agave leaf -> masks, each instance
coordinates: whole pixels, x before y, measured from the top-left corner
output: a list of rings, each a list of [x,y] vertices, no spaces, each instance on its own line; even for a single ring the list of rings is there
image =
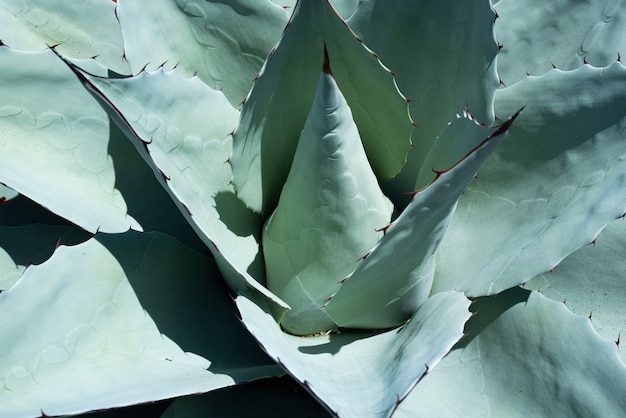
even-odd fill
[[[551,272],[537,276],[525,284],[524,288],[531,290],[538,290],[545,296],[557,301],[564,302],[569,309],[576,314],[591,316],[594,329],[604,338],[615,341],[626,337],[626,304],[624,304],[624,280],[626,268],[623,250],[626,246],[626,221],[620,219],[613,222],[606,227],[593,245],[587,245],[570,255]],[[622,361],[626,362],[626,346],[622,343],[619,348]]]
[[[89,231],[117,232],[141,228],[137,222],[127,214],[125,202],[119,192],[114,188],[115,174],[111,160],[107,153],[109,126],[106,115],[80,85],[64,65],[50,51],[36,52],[17,51],[5,46],[0,48],[0,71],[3,81],[3,103],[0,114],[3,130],[0,136],[0,181],[10,187]]]
[[[40,264],[50,257],[58,245],[72,245],[85,241],[90,238],[91,234],[53,214],[24,196],[19,195],[0,206],[0,259],[0,291],[10,288],[21,276],[25,268],[32,264]]]
[[[152,317],[160,331],[176,342],[182,349],[202,356],[210,361],[209,371],[216,374],[227,375],[236,383],[246,382],[262,377],[283,375],[283,371],[261,351],[254,340],[237,319],[232,299],[213,260],[190,249],[172,238],[159,233],[144,233],[120,237],[116,235],[97,236],[98,240],[105,245],[122,266],[143,307]]]
[[[478,313],[468,322],[469,342],[464,340],[433,370],[426,376],[399,407],[395,417],[432,416],[459,416],[474,417],[497,416],[623,416],[626,412],[626,400],[622,394],[626,380],[626,368],[619,358],[615,343],[599,337],[586,317],[572,314],[563,303],[552,301],[535,292],[529,293],[518,288],[492,297],[479,299],[471,308]]]
[[[168,70],[176,68],[187,78],[195,74],[212,88],[222,90],[232,105],[237,106],[249,91],[255,75],[278,38],[288,19],[288,12],[268,0],[257,0],[253,2],[240,0],[203,1],[199,0],[153,0],[148,7],[140,1],[119,1],[118,14],[124,37],[126,57],[135,75],[144,69],[152,71],[162,67]]]
[[[487,128],[464,116],[456,118],[442,133],[427,161],[434,163],[428,176],[424,175],[421,180],[428,181],[417,193],[410,204],[392,224],[386,227],[384,236],[347,279],[328,303],[326,310],[331,318],[340,326],[362,328],[385,328],[403,323],[429,296],[434,272],[434,255],[445,232],[459,197],[467,185],[474,177],[479,168],[503,138],[513,119],[499,127]]]
[[[336,291],[341,280],[354,270],[360,257],[378,242],[382,234],[379,230],[390,222],[394,206],[384,195],[370,166],[350,110],[335,82],[327,60],[318,83],[314,102],[301,134],[290,171],[281,193],[277,208],[266,222],[263,232],[263,249],[266,263],[268,288],[293,308],[281,318],[281,325],[290,332],[302,335],[313,334],[337,327],[320,308],[326,299]]]
[[[120,173],[116,179],[116,186],[125,198],[129,212],[141,225],[144,232],[157,231],[173,237],[182,243],[204,254],[208,254],[209,250],[176,205],[166,190],[159,181],[150,165],[145,162],[133,143],[127,136],[114,122],[110,120],[110,134],[108,148],[109,153],[115,163],[116,173]]]
[[[121,29],[115,15],[115,3],[110,0],[85,0],[78,2],[71,2],[52,0],[1,0],[0,5],[0,19],[3,23],[0,33],[0,40],[15,49],[37,51],[56,45],[59,52],[72,59],[85,59],[92,58],[105,67],[120,74],[128,74],[130,70],[124,59],[124,49]]]
[[[79,243],[89,239],[90,235],[80,228],[69,225],[53,225],[31,224],[20,226],[0,226],[0,261],[0,291],[8,289],[18,280],[25,268],[29,265],[42,263],[50,257],[58,245],[62,244],[66,245]]]
[[[233,169],[233,182],[240,198],[253,210],[269,214],[276,206],[282,186],[288,174],[299,137],[313,101],[326,43],[335,79],[351,109],[371,165],[379,179],[392,177],[403,167],[409,149],[411,125],[407,112],[407,101],[398,93],[393,78],[372,53],[363,46],[331,7],[326,0],[300,0],[293,15],[275,50],[270,54],[243,107],[240,123],[234,135],[231,162]]]
[[[497,111],[506,114],[524,104],[529,104],[509,132],[509,137],[480,170],[478,178],[466,190],[439,250],[434,291],[454,289],[465,291],[472,296],[492,294],[524,282],[537,275],[550,270],[569,254],[592,241],[607,224],[626,212],[626,196],[621,192],[626,186],[626,152],[624,146],[624,123],[623,110],[626,106],[626,92],[622,87],[626,79],[626,68],[617,62],[606,68],[596,68],[586,65],[572,72],[552,71],[541,77],[530,77],[515,85],[499,91],[496,99]],[[572,86],[576,86],[576,99],[572,100]],[[466,249],[481,248],[479,253]]]
[[[626,50],[626,10],[620,0],[598,1],[585,1],[559,0],[547,2],[539,0],[501,0],[494,6],[499,16],[495,23],[495,29],[498,40],[503,46],[498,58],[498,72],[505,83],[511,85],[525,78],[526,74],[541,75],[549,71],[553,66],[568,71],[577,68],[586,61],[595,66],[602,67],[607,66]]]
[[[91,234],[53,214],[37,204],[21,195],[17,195],[15,198],[0,205],[0,254],[0,291],[10,288],[21,276],[25,268],[29,265],[42,263],[50,257],[58,245],[72,245],[85,241],[90,238]]]
[[[0,350],[1,371],[0,400],[5,417],[71,414],[98,408],[106,408],[150,401],[204,391],[233,384],[233,377],[206,371],[211,363],[202,357],[184,352],[168,338],[162,335],[140,304],[126,276],[137,272],[125,271],[108,248],[93,239],[73,247],[60,247],[50,259],[41,265],[29,267],[11,289],[0,293],[0,340],[4,342]],[[143,247],[146,258],[139,260],[147,264],[155,263],[168,264],[161,253],[161,260],[146,253],[150,248]]]
[[[283,332],[274,320],[266,303],[253,295],[242,294],[235,300],[244,324],[259,342],[266,352],[325,405],[335,415],[347,415],[367,417],[385,417],[391,414],[399,400],[403,398],[421,377],[441,359],[462,335],[463,325],[469,316],[468,310],[469,302],[461,293],[447,292],[430,298],[423,304],[408,323],[400,328],[382,333],[362,332],[347,332],[307,338],[296,337]]]
[[[16,283],[24,270],[24,266],[20,266],[16,264],[9,254],[0,246],[0,291],[8,289]]]
[[[409,154],[409,162],[400,175],[388,184],[388,193],[397,203],[407,199],[401,194],[411,191],[426,154],[439,134],[452,119],[465,108],[469,108],[478,120],[490,126],[494,121],[493,106],[494,93],[499,84],[494,63],[498,48],[494,38],[492,23],[495,17],[488,0],[476,1],[446,1],[444,7],[440,2],[432,1],[415,2],[410,0],[395,1],[392,8],[387,1],[365,0],[360,2],[357,10],[347,22],[367,46],[377,53],[385,64],[398,75],[397,82],[400,91],[410,99],[410,113],[417,126],[413,131],[412,140],[414,145]]]
[[[2,184],[0,184],[0,204],[4,204],[8,201],[15,198],[15,197],[19,196],[19,193],[12,189]]]
[[[69,64],[89,90],[97,97],[134,143],[142,156],[154,170],[157,177],[167,190],[197,233],[213,253],[224,276],[234,290],[251,286],[277,303],[283,310],[287,306],[259,284],[263,278],[262,261],[258,257],[258,237],[261,227],[261,219],[246,208],[237,198],[230,183],[231,171],[227,161],[232,145],[231,134],[240,112],[230,106],[223,93],[212,89],[196,77],[184,78],[175,70],[167,72],[162,68],[153,73],[143,72],[135,77],[110,79],[92,76]],[[158,97],[152,93],[158,89]]]

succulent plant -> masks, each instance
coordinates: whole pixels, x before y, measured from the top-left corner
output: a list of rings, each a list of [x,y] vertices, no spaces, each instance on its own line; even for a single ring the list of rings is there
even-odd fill
[[[623,416],[626,412],[626,369],[619,341],[626,324],[624,299],[626,184],[626,72],[618,51],[624,51],[626,11],[617,0],[591,2],[519,0],[484,1],[270,0],[84,1],[0,0],[0,89],[0,413],[7,417],[67,415],[173,399],[163,417],[258,413],[258,398],[245,382],[289,374],[333,416]],[[280,411],[297,396],[270,378],[264,390],[275,394],[270,410]],[[316,412],[298,404],[292,413],[307,416]]]

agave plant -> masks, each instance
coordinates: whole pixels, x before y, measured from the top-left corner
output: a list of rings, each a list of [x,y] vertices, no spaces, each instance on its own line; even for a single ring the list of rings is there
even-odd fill
[[[618,1],[596,2],[518,0],[478,1],[167,0],[1,1],[0,203],[0,413],[7,417],[66,415],[174,399],[162,416],[204,416],[223,413],[257,414],[258,397],[242,383],[289,374],[333,416],[623,416],[626,412],[626,369],[618,342],[626,324],[624,273],[626,190],[626,72],[618,52],[624,49],[626,11]],[[264,390],[276,389],[274,411],[281,411],[295,395],[270,378]],[[315,412],[300,404],[292,413],[307,416]]]

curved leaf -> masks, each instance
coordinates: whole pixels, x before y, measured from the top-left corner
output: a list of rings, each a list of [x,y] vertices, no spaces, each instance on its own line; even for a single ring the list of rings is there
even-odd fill
[[[371,165],[379,180],[393,177],[404,165],[410,146],[411,123],[407,113],[407,102],[398,92],[392,76],[373,54],[364,47],[339,17],[326,0],[301,0],[276,48],[271,53],[243,106],[240,124],[234,134],[233,154],[230,160],[233,170],[233,181],[239,197],[252,209],[267,215],[276,207],[281,189],[288,174],[299,137],[313,101],[326,43],[335,79],[351,109]]]
[[[185,353],[169,339],[162,335],[140,305],[123,269],[106,247],[94,240],[72,247],[60,247],[48,261],[38,266],[31,266],[11,289],[0,293],[0,340],[6,342],[0,349],[0,401],[6,417],[72,414],[98,408],[106,408],[144,402],[205,391],[233,384],[232,377],[208,372],[209,362],[199,356]]]
[[[105,113],[82,88],[68,69],[51,51],[35,52],[17,51],[4,46],[0,48],[0,74],[3,80],[2,91],[3,102],[0,108],[0,181],[10,187],[54,212],[91,232],[122,232],[130,228],[141,229],[137,222],[127,214],[126,205],[119,191],[114,188],[115,174],[111,159],[107,152],[109,133],[109,124]]]
[[[229,376],[237,384],[269,376],[278,376],[285,373],[275,363],[262,352],[252,337],[242,326],[236,315],[235,307],[227,288],[213,260],[190,249],[171,237],[158,233],[118,235],[98,235],[97,239],[113,254],[122,267],[142,306],[154,320],[160,332],[173,340],[185,351],[200,355],[210,361],[209,372]]]
[[[242,101],[252,85],[255,75],[262,66],[267,55],[279,37],[288,19],[288,12],[268,0],[245,1],[241,0],[216,1],[188,0],[153,0],[148,8],[143,2],[119,0],[118,14],[124,37],[126,57],[135,75],[144,69],[152,71],[162,67],[168,70],[176,68],[186,77],[196,75],[215,90],[223,90],[231,105],[235,106]]]
[[[263,272],[258,247],[261,219],[246,208],[237,198],[230,183],[231,173],[227,160],[231,150],[231,134],[240,112],[230,106],[223,93],[213,90],[196,77],[189,79],[183,77],[175,70],[168,72],[162,69],[153,73],[145,72],[133,77],[121,79],[109,79],[88,75],[73,65],[72,68],[88,89],[92,91],[135,144],[141,155],[154,170],[157,177],[171,195],[181,211],[213,254],[222,273],[233,290],[251,286],[285,310],[286,305],[262,286]],[[157,89],[160,95],[152,94]]]
[[[281,319],[281,325],[290,332],[300,335],[313,334],[337,328],[321,309],[324,301],[336,291],[341,280],[354,270],[360,257],[383,236],[379,229],[390,222],[394,206],[382,193],[370,166],[349,108],[334,80],[327,62],[318,83],[314,102],[301,134],[290,172],[281,193],[277,208],[266,222],[263,232],[263,249],[266,263],[268,288],[292,307]]]
[[[530,293],[517,289],[493,297],[481,299],[472,306],[478,313],[468,322],[469,342],[464,340],[434,369],[430,372],[400,405],[395,417],[435,416],[495,417],[504,416],[623,416],[626,412],[626,399],[622,396],[626,378],[626,368],[619,358],[615,343],[603,339],[596,334],[587,318],[575,316],[561,303],[549,300],[535,292]]]
[[[0,291],[10,288],[21,276],[25,268],[32,264],[38,264],[47,260],[59,245],[73,245],[87,240],[92,236],[80,228],[70,225],[48,225],[36,223],[19,226],[0,226]]]
[[[130,70],[124,58],[124,48],[121,30],[115,14],[115,3],[110,0],[83,0],[79,2],[71,2],[51,0],[1,0],[0,5],[0,19],[3,23],[0,33],[1,42],[19,50],[39,51],[53,45],[65,56],[72,59],[85,59],[92,58],[107,68],[121,74],[128,74]]]
[[[486,128],[465,116],[454,119],[435,144],[433,151],[427,160],[433,163],[429,176],[421,179],[430,183],[416,193],[411,203],[393,223],[385,228],[385,235],[368,254],[328,302],[325,310],[339,326],[371,329],[395,326],[404,322],[430,295],[434,271],[434,255],[447,227],[459,197],[467,185],[474,177],[481,164],[486,160],[501,140],[513,121],[509,120],[500,127]],[[438,151],[445,152],[441,156]]]
[[[413,145],[408,158],[409,162],[400,175],[386,185],[387,194],[396,202],[409,203],[403,193],[412,191],[419,170],[424,164],[423,160],[437,137],[455,115],[468,108],[480,122],[490,125],[494,122],[493,97],[499,84],[494,62],[498,49],[493,32],[494,13],[488,0],[475,1],[449,0],[444,2],[431,0],[427,1],[397,0],[391,5],[385,0],[363,0],[354,14],[349,18],[348,23],[367,46],[377,53],[385,64],[398,75],[397,82],[400,91],[410,99],[410,113],[417,126],[413,131],[412,139]]]
[[[626,338],[626,306],[624,302],[624,283],[626,276],[626,260],[623,255],[623,250],[626,246],[626,221],[619,219],[607,225],[593,245],[588,245],[571,254],[551,272],[535,277],[524,285],[525,289],[538,290],[545,296],[557,301],[564,302],[568,308],[578,315],[591,316],[593,326],[603,338],[615,341]],[[623,343],[619,346],[622,361],[626,362],[626,349]]]
[[[242,294],[236,300],[244,324],[260,343],[264,350],[312,393],[321,400],[333,414],[341,416],[382,417],[389,416],[397,404],[426,372],[441,360],[452,346],[462,335],[463,325],[469,316],[469,301],[460,293],[448,292],[433,296],[422,304],[411,320],[401,328],[377,334],[369,332],[347,332],[316,337],[298,337],[284,333],[276,323],[264,301]]]
[[[551,70],[553,65],[562,70],[574,70],[586,61],[595,66],[604,67],[617,59],[620,52],[626,55],[626,9],[620,0],[591,1],[557,0],[547,2],[540,0],[501,0],[494,6],[499,16],[495,24],[495,28],[498,40],[503,46],[498,58],[498,72],[505,84],[511,85],[526,78],[526,74],[541,75]]]
[[[626,79],[626,68],[619,62],[605,68],[596,68],[586,65],[572,72],[552,71],[541,77],[529,77],[524,81],[498,92],[496,103],[499,114],[509,114],[524,104],[528,105],[509,132],[509,137],[480,170],[478,178],[466,190],[439,250],[434,291],[455,289],[473,296],[492,294],[524,282],[537,275],[550,270],[569,254],[592,241],[607,224],[626,212],[626,149],[624,145],[626,117],[626,91],[622,88]]]

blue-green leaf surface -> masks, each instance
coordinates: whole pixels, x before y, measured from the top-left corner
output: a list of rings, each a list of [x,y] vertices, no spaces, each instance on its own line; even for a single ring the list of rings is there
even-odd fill
[[[299,137],[313,100],[326,45],[335,79],[351,109],[371,165],[379,180],[393,177],[404,165],[410,145],[411,122],[408,116],[407,102],[398,92],[389,70],[382,66],[377,57],[364,47],[339,17],[326,0],[300,0],[278,44],[269,56],[242,109],[241,121],[234,135],[233,154],[230,161],[233,168],[233,182],[239,196],[250,208],[267,216],[276,207],[282,186],[288,174]]]
[[[288,331],[299,335],[313,334],[335,328],[335,325],[321,309],[322,304],[338,289],[340,282],[356,268],[359,260],[382,236],[380,229],[390,222],[394,206],[382,193],[369,163],[350,109],[338,88],[326,61],[326,66],[319,79],[314,101],[300,137],[290,172],[283,188],[277,208],[266,222],[263,233],[263,249],[266,263],[268,288],[292,307],[281,319],[281,324]]]
[[[43,264],[27,268],[20,280],[10,289],[0,293],[0,400],[3,416],[12,417],[71,414],[101,408],[120,406],[206,391],[235,383],[233,378],[225,374],[212,373],[206,370],[212,363],[199,356],[184,352],[170,339],[162,335],[140,304],[127,278],[136,272],[124,270],[127,264],[116,260],[114,252],[123,248],[113,245],[111,250],[94,239],[73,247],[61,246],[50,259]],[[164,262],[167,256],[161,252],[160,259],[151,257],[147,246],[141,249],[145,257],[139,261],[150,264]],[[162,244],[170,250],[177,247],[175,243],[156,240],[150,244]]]
[[[231,182],[231,170],[227,162],[232,146],[231,134],[240,113],[228,103],[223,93],[212,89],[196,77],[185,78],[177,70],[167,71],[160,69],[153,73],[143,72],[137,76],[121,79],[109,79],[92,76],[72,67],[88,89],[93,92],[134,142],[139,152],[153,169],[158,179],[169,192],[182,212],[213,254],[224,276],[234,290],[251,286],[284,307],[284,304],[262,286],[263,272],[258,247],[261,219],[245,207],[235,196]]]
[[[591,316],[593,327],[600,335],[609,340],[617,341],[626,337],[626,305],[624,301],[626,277],[626,259],[623,252],[626,247],[626,220],[618,219],[607,226],[593,244],[589,244],[570,255],[552,271],[535,277],[524,285],[525,289],[538,290],[545,296],[565,304],[574,314]],[[620,343],[619,348],[622,361],[626,362],[626,344]]]
[[[595,66],[601,67],[606,66],[617,59],[620,53],[626,54],[626,8],[621,0],[598,0],[594,1],[560,0],[547,1],[537,0],[501,0],[494,6],[499,16],[495,24],[497,39],[503,46],[498,58],[498,72],[504,83],[509,86],[524,79],[527,73],[538,76],[551,70],[552,66],[564,70],[574,70],[586,61]]]
[[[408,157],[409,162],[400,175],[389,183],[387,189],[392,200],[400,202],[407,199],[402,194],[411,191],[419,170],[428,151],[446,124],[465,108],[469,109],[481,123],[490,125],[494,122],[493,97],[499,82],[494,62],[498,49],[493,32],[494,14],[488,0],[473,1],[459,0],[445,2],[430,0],[425,1],[395,0],[392,7],[387,0],[363,0],[354,14],[348,19],[348,23],[365,44],[379,55],[383,63],[399,76],[396,80],[400,90],[410,101],[410,113],[417,126],[413,131],[412,140],[414,146]]]
[[[78,2],[71,2],[56,0],[1,0],[0,5],[0,20],[2,24],[0,31],[0,38],[4,44],[17,49],[24,50],[39,51],[55,45],[59,52],[71,59],[93,59],[107,68],[121,74],[129,74],[130,70],[124,58],[124,48],[121,29],[115,15],[115,2],[108,0],[82,0]]]
[[[61,244],[77,244],[90,238],[90,234],[79,228],[71,225],[47,225],[33,222],[28,224],[18,225],[0,226],[0,291],[10,288],[21,276],[24,270],[28,265],[41,263],[47,260],[53,253],[56,247]],[[0,215],[6,215],[6,211],[1,211]]]
[[[562,302],[552,301],[535,292],[530,293],[518,289],[480,300],[471,309],[478,312],[468,323],[468,336],[435,368],[425,376],[398,409],[395,417],[438,416],[492,417],[565,416],[596,417],[620,417],[626,415],[626,398],[622,395],[626,382],[626,368],[619,358],[615,342],[603,339],[594,331],[588,317],[573,315]]]
[[[480,170],[477,178],[466,190],[438,253],[434,291],[454,289],[466,291],[473,296],[493,294],[528,280],[536,275],[550,270],[569,254],[592,241],[606,225],[626,212],[626,135],[626,91],[622,88],[626,80],[626,70],[621,63],[616,62],[609,67],[597,68],[587,65],[570,72],[554,70],[541,77],[529,77],[516,85],[497,91],[496,104],[499,114],[509,114],[523,105],[527,106],[509,131],[509,137]]]
[[[394,222],[385,228],[385,235],[365,257],[330,300],[325,310],[339,326],[365,328],[383,328],[402,324],[430,295],[434,271],[435,252],[445,232],[459,197],[467,185],[474,177],[481,164],[485,161],[503,138],[512,120],[499,127],[488,128],[478,124],[466,115],[454,119],[437,141],[426,161],[434,165],[420,179],[423,183],[410,204]]]
[[[70,71],[51,51],[35,52],[23,52],[0,46],[0,76],[3,81],[3,98],[0,107],[0,181],[6,185],[89,231],[116,232],[142,228],[133,218],[127,215],[127,208],[123,198],[115,186],[115,171],[107,149],[109,134],[109,122],[106,114],[80,85]]]
[[[186,78],[195,74],[212,88],[222,90],[233,106],[240,104],[252,85],[255,75],[262,66],[267,55],[278,39],[288,19],[290,12],[268,0],[245,1],[241,0],[212,1],[192,0],[152,0],[149,7],[139,1],[119,0],[118,14],[123,31],[126,57],[135,75],[145,68],[151,72],[162,66],[167,70],[177,68]]]
[[[432,297],[422,304],[409,323],[400,328],[381,333],[361,332],[345,332],[314,337],[298,337],[284,333],[277,324],[264,301],[245,294],[239,296],[236,301],[244,324],[260,343],[264,350],[312,393],[333,413],[340,416],[379,417],[389,417],[396,405],[428,370],[436,365],[462,335],[463,325],[469,316],[468,308],[469,302],[461,293],[447,292]]]

